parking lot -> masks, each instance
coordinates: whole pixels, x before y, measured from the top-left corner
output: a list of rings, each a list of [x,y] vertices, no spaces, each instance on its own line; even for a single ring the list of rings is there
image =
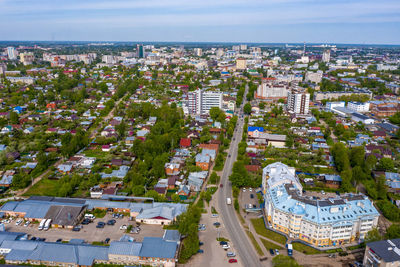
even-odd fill
[[[259,208],[258,198],[254,188],[248,189],[250,188],[246,188],[244,191],[242,188],[239,200],[239,203],[241,203],[241,208],[244,209],[248,207],[248,203],[252,205],[252,208]],[[253,196],[253,197],[250,196],[254,195]]]
[[[129,221],[129,217],[119,218],[116,219],[111,216],[113,214],[107,213],[104,218],[97,218],[91,223],[87,225],[82,225],[82,229],[76,232],[69,229],[51,228],[47,231],[39,231],[38,228],[39,224],[31,224],[26,227],[22,225],[16,226],[17,219],[14,218],[11,222],[5,225],[6,231],[19,232],[23,232],[29,234],[30,238],[34,236],[38,238],[46,238],[46,241],[53,242],[59,239],[66,241],[73,239],[82,239],[89,243],[103,241],[109,237],[111,241],[120,239],[122,235],[126,234],[132,237],[137,241],[142,241],[144,236],[153,237],[160,237],[163,235],[164,231],[161,225],[150,225],[140,224],[140,232],[137,234],[133,234],[125,233],[125,231],[119,229],[123,225],[131,225],[136,226],[135,221]],[[101,221],[105,223],[110,219],[115,219],[116,221],[115,225],[105,225],[104,228],[96,228],[97,223]]]

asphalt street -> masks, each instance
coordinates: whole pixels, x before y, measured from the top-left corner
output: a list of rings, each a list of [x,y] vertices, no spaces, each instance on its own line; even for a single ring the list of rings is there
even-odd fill
[[[234,208],[232,194],[232,187],[229,178],[232,172],[233,163],[236,161],[238,150],[238,146],[243,132],[244,118],[239,117],[232,140],[228,154],[232,155],[227,157],[221,179],[223,186],[218,192],[218,202],[221,218],[226,229],[233,243],[237,253],[243,266],[251,266],[253,267],[262,266],[258,256],[249,240],[247,235],[244,231],[238,219]],[[246,102],[246,95],[248,91],[247,86],[244,95],[244,100],[239,112],[243,112],[243,107]],[[226,200],[228,197],[232,199],[232,204],[227,206]]]

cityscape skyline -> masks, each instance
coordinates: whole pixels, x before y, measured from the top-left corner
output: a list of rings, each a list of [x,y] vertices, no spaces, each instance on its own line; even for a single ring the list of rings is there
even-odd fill
[[[327,1],[291,0],[255,1],[249,3],[241,0],[212,2],[214,1],[190,2],[178,0],[165,2],[156,0],[148,1],[87,1],[83,3],[76,1],[67,2],[42,0],[34,2],[1,0],[0,5],[0,23],[10,27],[3,27],[0,31],[3,40],[98,41],[150,41],[217,42],[247,42],[276,43],[294,43],[306,41],[313,43],[372,44],[400,44],[400,2],[392,0],[387,0],[379,2],[354,0],[350,1],[336,1],[332,3]]]

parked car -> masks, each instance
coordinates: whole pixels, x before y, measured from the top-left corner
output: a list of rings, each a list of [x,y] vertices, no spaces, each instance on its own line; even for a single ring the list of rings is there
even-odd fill
[[[104,222],[98,222],[96,226],[96,228],[104,228],[105,224]]]
[[[237,255],[233,252],[227,252],[227,257],[234,257]]]
[[[107,244],[110,242],[110,238],[106,238],[105,241],[106,245]]]
[[[276,249],[275,250],[276,255],[279,255],[279,251],[280,250]]]
[[[80,231],[81,229],[81,227],[80,227],[77,226],[73,227],[72,231]],[[97,227],[97,226],[96,225],[96,227]]]
[[[62,239],[60,238],[55,241],[58,243],[62,242]]]
[[[23,219],[18,219],[15,224],[17,226],[21,225],[23,223]]]
[[[246,188],[243,188],[242,191],[245,192],[246,192]]]
[[[32,236],[30,240],[34,241],[38,239],[37,238],[33,236],[33,238]]]
[[[220,215],[216,213],[212,213],[211,216],[213,218],[218,218],[219,216]]]
[[[30,221],[26,221],[24,225],[24,227],[28,227],[30,225]]]
[[[221,189],[223,186],[223,184],[220,184]]]
[[[213,223],[213,225],[217,227],[221,225],[221,223],[217,222]]]
[[[121,225],[119,229],[122,230],[126,230],[127,228],[127,226],[125,225]]]
[[[199,246],[205,245],[204,244],[204,243],[200,241],[199,242]]]
[[[249,192],[252,192],[252,188],[249,188]]]
[[[229,244],[225,244],[227,245],[223,245],[222,248],[226,250],[230,248]]]
[[[250,198],[253,199],[254,198],[254,194],[250,194]]]
[[[88,219],[84,219],[81,224],[86,225],[87,225],[92,221]]]
[[[232,263],[237,263],[237,260],[235,259],[229,259],[229,261],[227,262]]]
[[[116,222],[116,220],[112,219],[113,220],[109,220],[107,223],[107,225],[114,225]]]
[[[11,221],[8,219],[3,219],[1,222],[4,224],[9,224]]]
[[[202,253],[200,254],[204,253],[204,250],[200,249],[196,252],[198,253]]]
[[[220,241],[220,245],[222,246],[223,245],[227,245],[229,243],[225,241]]]
[[[274,257],[274,253],[275,254],[273,249],[269,249],[269,251],[272,257],[273,255]]]

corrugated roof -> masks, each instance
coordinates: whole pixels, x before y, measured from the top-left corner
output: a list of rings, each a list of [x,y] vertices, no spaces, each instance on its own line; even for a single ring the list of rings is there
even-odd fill
[[[118,255],[122,255],[139,256],[140,251],[142,247],[142,244],[140,243],[132,242],[115,241],[111,242],[109,249],[109,254]]]
[[[153,237],[144,237],[142,244],[142,247],[139,254],[140,257],[146,257],[167,258],[171,259],[175,258],[176,251],[178,246],[176,242],[169,242],[165,241],[161,238]]]

